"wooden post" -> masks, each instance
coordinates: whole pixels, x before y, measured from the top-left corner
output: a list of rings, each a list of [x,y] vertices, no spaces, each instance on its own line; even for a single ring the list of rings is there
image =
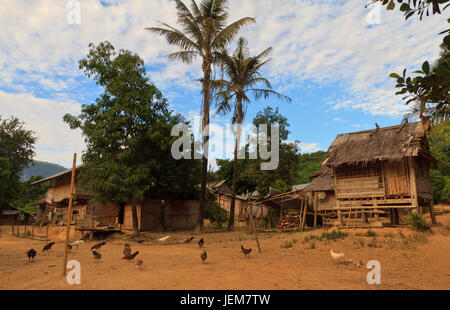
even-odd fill
[[[317,227],[317,218],[318,202],[318,192],[314,192],[313,202],[314,210],[314,229],[318,228]]]
[[[77,154],[75,153],[73,157],[73,163],[71,179],[70,193],[69,200],[69,204],[67,214],[66,232],[66,236],[64,250],[63,271],[63,276],[65,276],[66,275],[67,255],[70,233],[71,219],[72,206],[73,202],[74,190],[75,175],[76,169],[76,164]]]
[[[300,200],[300,204],[299,217],[299,230],[301,230],[302,222],[303,206],[303,200]]]
[[[414,162],[412,157],[408,157],[408,167],[410,184],[411,196],[411,203],[414,208],[416,208],[418,214],[422,213],[421,212],[420,207],[418,202],[417,187],[415,171],[414,166]]]
[[[252,227],[254,232],[257,245],[259,253],[261,253],[261,249],[258,238],[256,228],[253,217],[253,209],[251,205],[249,206],[250,210],[249,214]]]
[[[306,219],[307,209],[307,203],[305,199],[304,201],[304,208],[303,213],[302,226],[301,228],[302,232],[305,226]]]
[[[429,204],[429,208],[430,216],[432,223],[433,224],[437,224],[437,222],[434,210],[434,206],[433,201],[430,201]]]

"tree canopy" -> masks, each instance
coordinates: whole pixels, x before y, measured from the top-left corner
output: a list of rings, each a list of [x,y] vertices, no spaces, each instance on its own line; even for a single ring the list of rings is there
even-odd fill
[[[171,154],[171,145],[178,138],[171,136],[172,127],[177,124],[187,124],[183,117],[168,110],[168,103],[156,86],[147,78],[143,60],[138,55],[126,50],[117,50],[107,40],[95,46],[91,44],[88,56],[80,61],[80,68],[88,77],[92,77],[103,90],[94,104],[83,105],[80,116],[65,115],[64,119],[72,129],[81,129],[86,143],[86,150],[83,154],[83,166],[80,176],[82,183],[95,193],[95,199],[99,201],[111,201],[124,203],[133,202],[133,224],[137,227],[137,218],[135,214],[135,204],[139,201],[143,201],[148,193],[159,194],[169,198],[185,193],[194,193],[198,182],[198,162],[194,160],[184,160],[176,161]]]

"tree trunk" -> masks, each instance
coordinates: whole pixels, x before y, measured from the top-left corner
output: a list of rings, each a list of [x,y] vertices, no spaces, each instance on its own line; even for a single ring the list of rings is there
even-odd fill
[[[167,230],[165,221],[165,217],[166,205],[167,205],[165,200],[161,200],[160,207],[160,229],[161,231],[165,231]]]
[[[233,172],[232,187],[232,199],[230,207],[230,215],[228,225],[228,231],[233,230],[234,226],[235,209],[236,191],[237,174],[238,166],[238,153],[240,141],[241,129],[242,122],[243,118],[242,111],[242,102],[240,99],[238,102],[237,116],[236,137],[235,141],[234,158]]]
[[[135,235],[139,235],[139,227],[138,223],[137,208],[137,204],[135,200],[133,200],[132,203],[132,213],[133,227],[133,231]]]
[[[203,118],[202,122],[203,138],[203,153],[202,172],[201,189],[200,196],[199,219],[199,224],[200,229],[203,229],[203,223],[206,204],[206,187],[207,183],[208,163],[208,152],[209,140],[210,106],[210,93],[211,71],[211,63],[208,59],[204,59],[202,67],[204,73],[203,84]]]

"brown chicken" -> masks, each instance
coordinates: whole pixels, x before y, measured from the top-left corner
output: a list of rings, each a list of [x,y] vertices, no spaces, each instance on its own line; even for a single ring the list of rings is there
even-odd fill
[[[203,248],[204,244],[204,240],[202,237],[198,242],[199,247],[202,248]]]
[[[241,250],[242,252],[245,256],[246,258],[249,254],[250,255],[252,249],[251,248],[249,249],[245,249],[241,244]]]
[[[121,258],[124,259],[128,260],[130,261],[134,259],[139,253],[139,251],[134,252],[136,253],[130,254],[126,254]]]
[[[207,258],[207,254],[206,250],[203,250],[203,251],[200,256],[202,261],[203,264],[205,262]]]
[[[123,255],[130,255],[131,253],[131,248],[129,244],[127,243],[125,243],[124,246]]]
[[[184,242],[186,243],[190,243],[194,238],[195,237],[191,237],[189,238]]]
[[[143,266],[143,260],[139,259],[137,260],[136,261],[136,267],[140,270],[142,270]]]

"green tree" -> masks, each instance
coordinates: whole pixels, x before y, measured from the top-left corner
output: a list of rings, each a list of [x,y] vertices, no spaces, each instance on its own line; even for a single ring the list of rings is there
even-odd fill
[[[4,119],[0,116],[0,202],[0,220],[3,213],[3,209],[13,201],[19,194],[20,181],[23,169],[27,167],[32,161],[35,154],[34,151],[34,145],[36,141],[32,131],[26,130],[23,122],[16,118]]]
[[[425,13],[427,17],[431,13],[432,15],[437,14],[441,14],[441,5],[442,7],[442,11],[446,9],[450,4],[444,4],[449,2],[450,0],[426,0],[422,1],[412,0],[397,0],[397,3],[400,4],[400,11],[404,12],[405,20],[406,20],[415,14],[417,14],[421,21]],[[366,7],[373,3],[379,2],[383,5],[387,7],[387,10],[395,10],[396,5],[394,0],[371,0]]]
[[[184,123],[184,119],[179,115],[173,115],[168,109],[167,101],[153,83],[147,78],[143,60],[137,55],[125,50],[118,51],[107,41],[95,46],[91,44],[88,56],[80,61],[79,66],[88,77],[92,77],[104,91],[96,100],[95,104],[83,105],[80,116],[65,115],[64,120],[73,129],[82,129],[86,144],[86,150],[83,154],[83,168],[80,174],[82,184],[93,191],[97,201],[112,201],[120,203],[132,202],[133,231],[138,234],[137,203],[143,201],[147,192],[164,192],[169,196],[172,190],[179,190],[183,180],[183,189],[187,190],[193,187],[189,182],[193,181],[192,169],[189,165],[195,165],[196,161],[174,161],[169,150],[176,137],[171,137],[171,128],[176,124]],[[177,172],[176,176],[170,175]]]
[[[151,27],[146,29],[164,36],[169,44],[180,48],[180,50],[167,56],[171,60],[178,60],[187,64],[191,64],[194,58],[201,56],[203,76],[201,80],[202,84],[202,89],[203,101],[201,106],[203,134],[203,154],[201,188],[200,199],[200,226],[202,229],[206,200],[206,188],[208,168],[208,152],[211,94],[211,87],[212,67],[215,53],[220,51],[228,45],[236,36],[241,28],[255,21],[253,18],[247,17],[243,18],[228,25],[226,23],[228,16],[228,0],[204,0],[198,5],[195,0],[191,0],[191,4],[189,9],[181,0],[175,0],[179,26],[181,26],[181,30],[175,28],[165,23],[160,23],[161,27]]]
[[[320,151],[307,154],[301,154],[299,157],[298,178],[296,182],[298,184],[305,184],[311,182],[310,176],[316,173],[321,167],[321,163],[325,160],[326,156],[326,152]]]
[[[434,195],[435,203],[442,202],[450,203],[450,119],[448,121],[437,123],[433,126],[428,134],[428,139],[431,153],[440,161],[437,168],[430,171]]]
[[[238,41],[237,47],[232,56],[225,50],[217,54],[217,59],[218,63],[227,78],[213,81],[213,86],[217,91],[216,96],[218,108],[218,112],[226,114],[233,110],[232,118],[232,122],[236,127],[236,132],[234,152],[234,162],[232,182],[232,199],[230,207],[230,214],[228,226],[228,230],[234,229],[234,219],[236,188],[238,165],[238,153],[242,128],[248,106],[251,102],[251,95],[256,101],[262,98],[266,99],[271,95],[275,95],[280,99],[284,99],[290,102],[290,98],[273,91],[269,80],[261,75],[261,71],[264,67],[271,59],[266,59],[272,49],[268,48],[258,55],[250,57],[247,39],[241,37]]]

